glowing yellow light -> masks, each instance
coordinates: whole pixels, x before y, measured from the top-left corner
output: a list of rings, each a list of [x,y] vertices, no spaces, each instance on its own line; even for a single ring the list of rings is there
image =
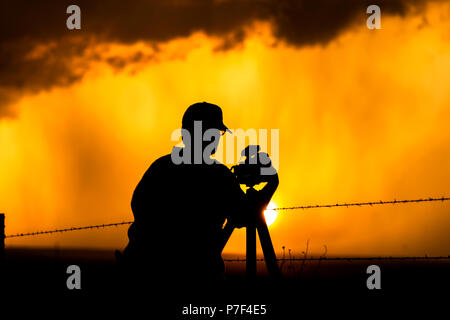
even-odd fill
[[[264,215],[266,222],[268,226],[272,225],[276,220],[278,216],[278,212],[272,208],[276,208],[276,207],[275,203],[271,201],[268,205],[266,210],[264,210]]]

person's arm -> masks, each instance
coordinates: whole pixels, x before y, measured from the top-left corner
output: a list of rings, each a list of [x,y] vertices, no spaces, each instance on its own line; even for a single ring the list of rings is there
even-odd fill
[[[262,190],[259,191],[258,194],[259,197],[261,202],[266,204],[263,206],[267,206],[276,190],[279,184],[279,182],[278,173],[273,168],[273,174],[271,175],[267,175],[266,177],[267,183]]]
[[[228,209],[227,210],[228,214],[227,219],[237,227],[239,228],[244,227],[252,217],[254,217],[255,210],[258,211],[266,207],[270,201],[278,186],[279,180],[277,172],[274,169],[274,174],[266,176],[267,184],[259,191],[249,194],[244,193],[235,177],[230,171],[228,176],[227,191],[227,196],[226,200]]]

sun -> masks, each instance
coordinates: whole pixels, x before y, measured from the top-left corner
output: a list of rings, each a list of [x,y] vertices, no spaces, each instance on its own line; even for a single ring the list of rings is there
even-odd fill
[[[278,216],[278,211],[272,209],[277,207],[275,203],[271,201],[268,205],[266,210],[264,210],[264,215],[266,222],[268,226],[272,225],[276,220]]]

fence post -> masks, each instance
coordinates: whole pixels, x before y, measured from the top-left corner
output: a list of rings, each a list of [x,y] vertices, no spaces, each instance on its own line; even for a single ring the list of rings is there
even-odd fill
[[[5,214],[1,213],[0,216],[0,261],[3,261],[4,259],[5,240]]]

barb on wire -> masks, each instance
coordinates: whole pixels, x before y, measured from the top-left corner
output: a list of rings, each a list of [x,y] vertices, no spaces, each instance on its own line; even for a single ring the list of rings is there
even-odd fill
[[[423,202],[445,201],[449,201],[450,198],[446,197],[436,198],[431,198],[403,200],[381,201],[383,200],[372,202],[346,203],[327,204],[321,205],[294,206],[288,207],[283,207],[273,208],[269,210],[285,210],[306,209],[322,208],[341,207],[362,206],[384,205],[393,204],[418,203]]]

